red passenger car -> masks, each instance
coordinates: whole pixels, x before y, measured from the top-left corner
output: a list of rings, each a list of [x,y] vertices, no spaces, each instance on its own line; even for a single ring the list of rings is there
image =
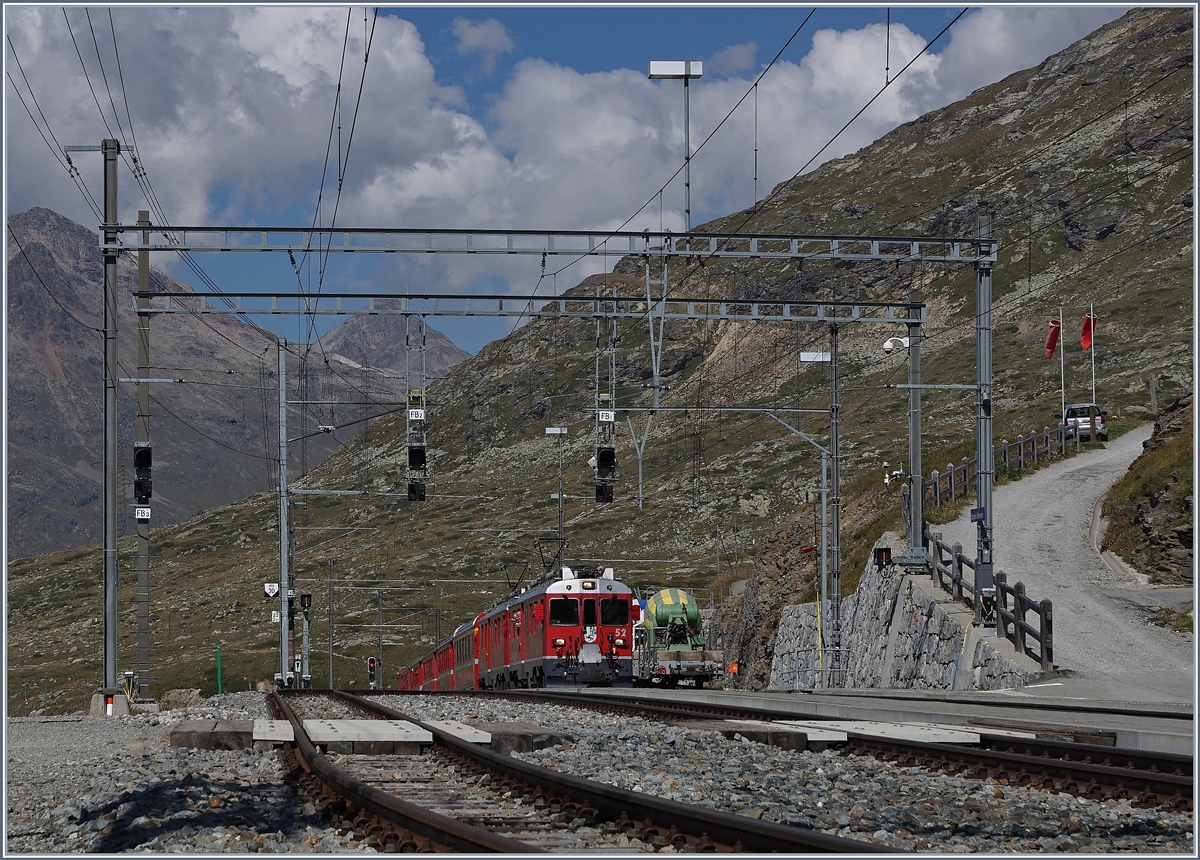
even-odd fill
[[[399,672],[398,689],[435,691],[508,689],[551,686],[632,685],[633,626],[638,622],[638,605],[629,587],[615,579],[613,569],[593,567],[576,568],[562,567],[512,595],[459,628],[431,652]]]

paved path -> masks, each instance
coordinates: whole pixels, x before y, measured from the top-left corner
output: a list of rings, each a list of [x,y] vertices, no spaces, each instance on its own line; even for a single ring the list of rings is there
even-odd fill
[[[1051,599],[1054,610],[1055,664],[1071,673],[1039,693],[1140,702],[1192,701],[1194,697],[1195,641],[1149,623],[1155,592],[1118,564],[1107,565],[1096,550],[1091,532],[1097,503],[1139,454],[1152,429],[1148,424],[1107,443],[1103,450],[1087,451],[994,490],[994,566],[1007,574],[1010,585],[1022,580],[1033,600]],[[939,527],[947,543],[960,542],[971,556],[976,545],[975,528],[966,512],[956,522]],[[1178,590],[1165,588],[1162,596],[1178,599]]]

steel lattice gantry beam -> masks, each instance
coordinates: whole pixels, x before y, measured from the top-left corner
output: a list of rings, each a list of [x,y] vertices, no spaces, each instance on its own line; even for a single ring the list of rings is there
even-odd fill
[[[344,253],[506,255],[542,256],[543,269],[547,257],[641,256],[646,269],[645,298],[562,296],[328,294],[312,296],[292,292],[158,293],[134,310],[141,315],[164,313],[320,314],[393,314],[423,316],[643,319],[650,321],[654,400],[641,442],[629,425],[640,460],[654,411],[659,407],[661,334],[664,320],[725,320],[828,323],[831,339],[832,533],[832,566],[835,593],[840,596],[840,495],[838,471],[836,368],[837,332],[840,323],[859,322],[909,325],[912,353],[919,362],[919,341],[926,308],[919,302],[857,302],[781,301],[715,298],[667,298],[667,271],[670,259],[701,263],[706,259],[873,262],[919,262],[968,265],[989,271],[997,259],[997,243],[985,233],[972,238],[816,236],[785,234],[547,231],[376,228],[354,229],[207,226],[159,228],[105,223],[100,234],[100,250],[114,259],[122,251]],[[836,599],[831,626],[834,654],[840,651],[840,626]],[[286,472],[281,472],[280,495],[286,494]],[[281,565],[287,557],[281,527]],[[656,279],[655,266],[661,266],[661,280]]]
[[[214,226],[153,228],[145,239],[138,225],[116,225],[105,229],[118,234],[114,243],[101,240],[101,250],[108,253],[140,250],[161,251],[278,252],[441,253],[487,255],[607,256],[651,254],[665,257],[743,259],[825,259],[851,261],[911,261],[970,264],[996,260],[996,243],[990,239],[968,238],[817,236],[786,234],[549,231],[445,229],[361,228],[354,229]]]
[[[781,322],[922,324],[925,308],[920,303],[896,302],[777,301],[764,300],[683,298],[653,299],[648,306],[646,298],[508,296],[496,294],[456,295],[418,295],[323,293],[319,298],[295,293],[245,292],[197,293],[152,293],[150,308],[138,308],[139,313],[199,313],[310,315],[348,315],[363,314],[427,316],[619,319],[719,320]]]

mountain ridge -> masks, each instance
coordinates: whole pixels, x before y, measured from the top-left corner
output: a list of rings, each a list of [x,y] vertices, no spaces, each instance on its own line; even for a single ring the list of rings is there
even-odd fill
[[[826,329],[737,322],[670,322],[664,327],[662,407],[643,436],[651,400],[647,332],[633,323],[617,327],[617,502],[596,506],[592,492],[597,351],[610,337],[594,323],[538,320],[495,342],[429,387],[429,498],[424,504],[404,501],[406,452],[403,416],[381,419],[298,482],[303,490],[355,491],[357,495],[308,496],[297,523],[297,577],[321,617],[326,586],[336,593],[337,677],[354,676],[381,636],[389,673],[552,556],[559,454],[545,427],[568,427],[562,442],[570,560],[611,563],[631,585],[721,589],[747,579],[744,595],[726,604],[725,650],[745,667],[740,682],[758,686],[770,667],[774,631],[781,606],[814,598],[815,555],[799,551],[820,533],[818,451],[760,414],[719,412],[713,406],[820,408],[828,405],[828,370],[798,366],[797,352],[826,348]],[[1192,82],[1179,58],[1191,56],[1192,9],[1136,9],[1032,70],[1018,73],[787,183],[760,205],[702,226],[710,231],[746,220],[746,230],[877,236],[886,224],[910,234],[970,235],[979,212],[992,215],[1001,247],[994,273],[994,436],[998,442],[1054,423],[1060,400],[1059,364],[1041,357],[1046,323],[1065,306],[1069,332],[1092,302],[1098,315],[1097,384],[1114,436],[1143,420],[1153,375],[1164,403],[1192,391]],[[158,575],[188,581],[188,591],[157,599],[155,612],[185,613],[157,658],[164,684],[216,686],[205,656],[221,645],[230,677],[266,678],[279,659],[260,585],[278,569],[274,495],[263,492],[154,532]],[[941,385],[974,381],[974,281],[970,267],[940,270],[898,262],[889,265],[711,261],[672,269],[669,289],[676,295],[808,300],[899,301],[919,286],[927,309],[924,382]],[[905,467],[907,397],[884,386],[905,380],[906,357],[879,349],[888,327],[845,325],[840,335],[842,446],[842,583],[848,594],[873,542],[898,516],[896,485],[881,482],[884,461]],[[93,588],[69,606],[57,607],[43,566],[65,581],[85,581],[93,556],[59,555],[20,566],[12,575],[10,635],[38,654],[62,653],[63,634],[40,619],[72,617],[94,636],[99,608]],[[923,458],[927,472],[974,450],[974,399],[967,394],[931,391],[923,400]],[[645,291],[639,260],[627,258],[612,273],[586,278],[577,291]],[[1089,355],[1076,348],[1064,335],[1068,400],[1089,386]],[[809,415],[795,425],[813,438],[825,439],[827,421]],[[96,663],[82,657],[71,677],[96,677]],[[320,643],[314,645],[313,677],[328,673]],[[643,440],[641,506],[634,432]],[[387,612],[387,627],[375,631],[376,598]]]

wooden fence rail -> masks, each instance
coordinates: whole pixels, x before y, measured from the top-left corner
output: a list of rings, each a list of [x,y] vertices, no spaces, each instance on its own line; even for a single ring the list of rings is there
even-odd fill
[[[998,632],[1012,643],[1016,651],[1035,659],[1040,660],[1042,671],[1049,671],[1053,666],[1053,614],[1051,601],[1047,599],[1038,602],[1027,596],[1024,584],[1018,581],[1014,586],[1007,585],[1007,576],[998,570],[995,575],[997,627]],[[1036,614],[1039,622],[1036,627],[1026,621],[1029,612]],[[1031,639],[1041,647],[1035,652],[1029,645]],[[1012,597],[1012,609],[1007,603]]]
[[[1001,440],[994,448],[994,466],[997,471],[1013,469],[1021,470],[1057,456],[1065,456],[1069,445],[1073,445],[1077,453],[1080,446],[1080,438],[1076,428],[1059,426],[1055,428],[1044,427],[1041,432],[1031,429],[1029,436],[1019,435],[1016,441]],[[957,464],[947,464],[945,472],[935,470],[923,482],[926,505],[940,506],[945,503],[952,503],[968,494],[977,474],[977,463],[975,458],[964,458]]]
[[[1009,641],[1017,652],[1039,661],[1043,672],[1053,669],[1053,613],[1051,600],[1035,601],[1027,595],[1022,581],[1009,587],[1005,572],[997,570],[994,575],[996,598],[995,610],[998,634]],[[923,532],[923,540],[932,562],[932,576],[938,586],[958,600],[974,608],[976,598],[973,577],[964,576],[964,569],[970,569],[973,575],[976,566],[974,559],[965,556],[959,543],[950,545],[943,541],[941,533],[931,533],[926,528]],[[1031,613],[1037,616],[1037,625],[1030,624],[1026,617]]]

